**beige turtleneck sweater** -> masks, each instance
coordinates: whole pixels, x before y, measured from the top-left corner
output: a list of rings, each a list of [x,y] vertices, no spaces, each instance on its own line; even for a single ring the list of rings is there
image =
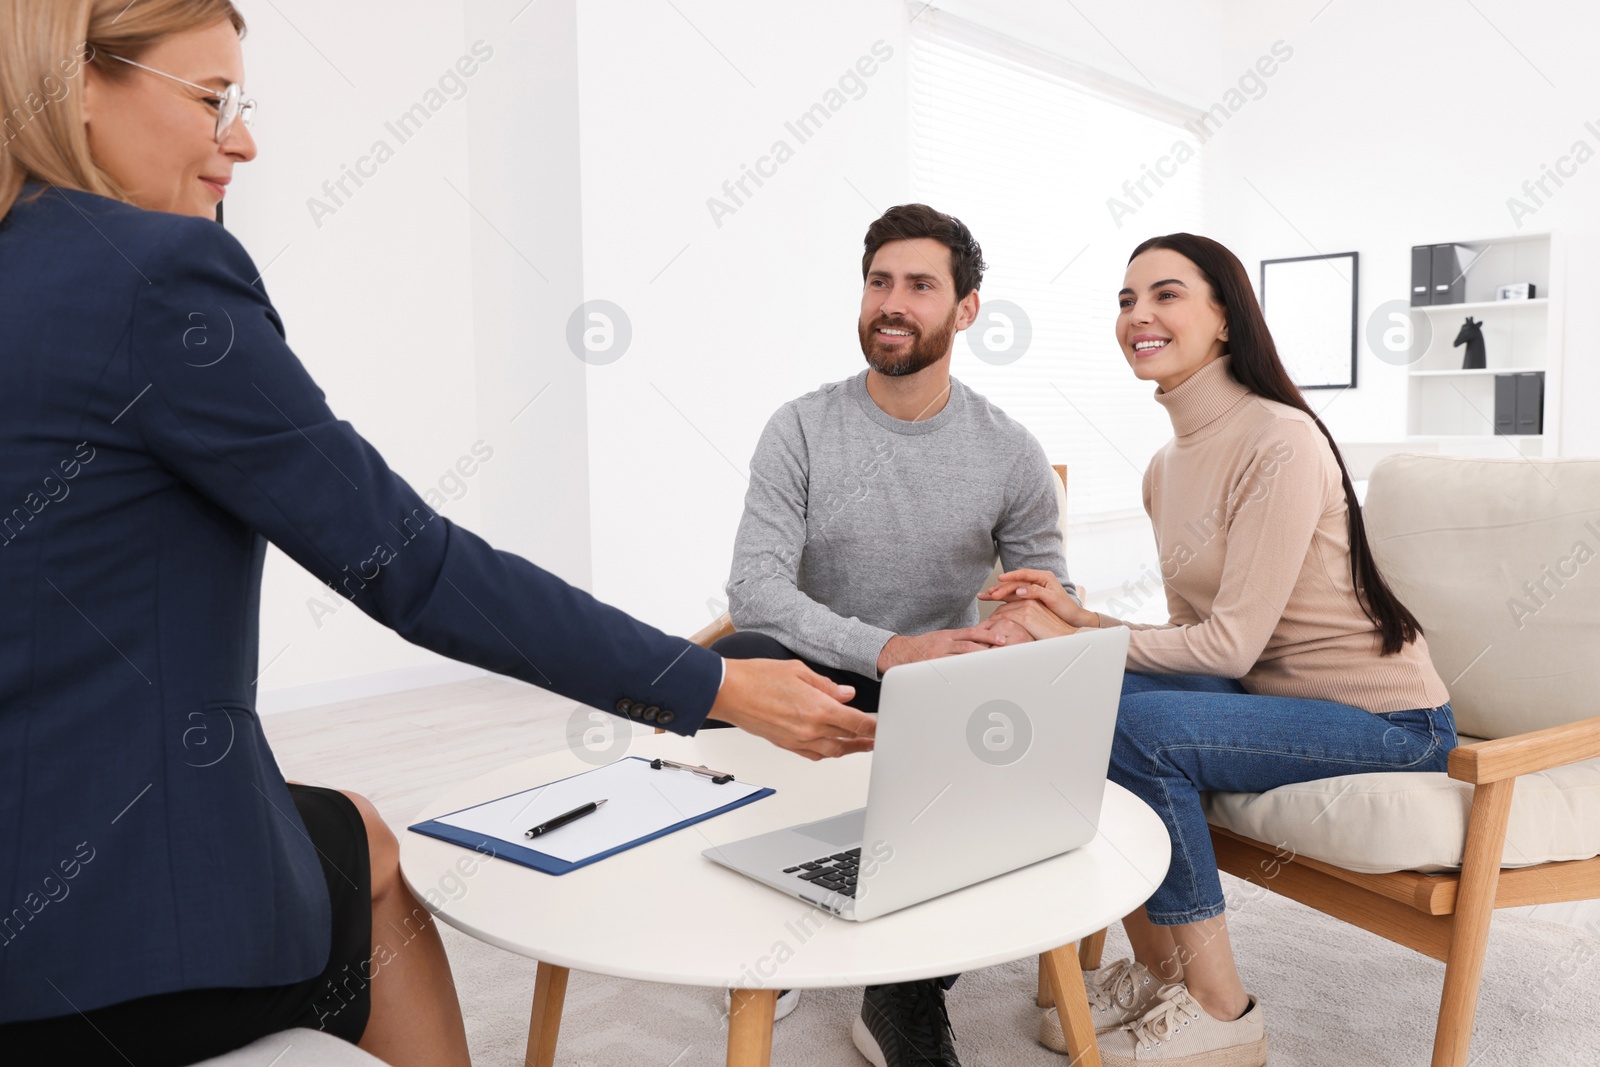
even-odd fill
[[[1127,668],[1152,673],[1197,674],[1237,678],[1249,693],[1336,701],[1377,713],[1438,706],[1450,699],[1420,636],[1394,656],[1381,656],[1381,633],[1363,612],[1351,581],[1347,508],[1338,466],[1325,437],[1306,413],[1252,393],[1231,376],[1229,356],[1206,365],[1169,393],[1158,389],[1154,398],[1167,409],[1176,435],[1152,459],[1143,481],[1144,503],[1154,527],[1171,621],[1154,627],[1104,617],[1104,625],[1128,625],[1132,631]]]

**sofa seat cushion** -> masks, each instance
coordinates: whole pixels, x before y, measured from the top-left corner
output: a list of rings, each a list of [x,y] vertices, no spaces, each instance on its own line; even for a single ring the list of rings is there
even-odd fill
[[[197,1067],[384,1067],[382,1061],[357,1047],[322,1031],[300,1028],[269,1035],[233,1052],[201,1062]]]
[[[1431,873],[1460,869],[1473,788],[1440,772],[1386,772],[1349,775],[1289,785],[1258,794],[1212,792],[1203,796],[1208,822],[1242,836],[1359,873],[1384,873],[1407,870]],[[1600,855],[1600,759],[1518,777],[1513,797],[1502,866],[1523,867],[1547,862],[1585,859]]]

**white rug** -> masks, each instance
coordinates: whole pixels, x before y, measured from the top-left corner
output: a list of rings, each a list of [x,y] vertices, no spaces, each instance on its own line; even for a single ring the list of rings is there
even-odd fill
[[[1272,1067],[1427,1067],[1444,966],[1299,905],[1224,876],[1230,901],[1231,934],[1247,987],[1265,1003]],[[1589,999],[1600,989],[1600,942],[1571,927],[1517,916],[1499,916],[1493,926],[1469,1067],[1588,1067],[1600,1063],[1600,1016]],[[556,1059],[557,1067],[719,1067],[725,1062],[725,1032],[721,991],[640,983],[574,972],[571,976]],[[947,999],[963,1067],[1063,1066],[1067,1060],[1037,1045],[1036,961],[1031,959],[964,975]],[[475,1066],[521,1067],[536,969],[534,962],[488,946],[443,926],[463,1005]],[[773,1063],[779,1067],[820,1064],[859,1067],[865,1064],[850,1042],[849,1027],[860,1005],[860,990],[807,991],[795,1012],[775,1027]],[[1106,963],[1127,953],[1127,941],[1118,927],[1107,938]]]

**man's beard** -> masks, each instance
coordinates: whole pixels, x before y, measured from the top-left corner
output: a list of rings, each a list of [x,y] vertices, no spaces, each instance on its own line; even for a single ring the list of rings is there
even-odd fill
[[[941,359],[949,352],[955,328],[956,309],[952,308],[946,319],[930,334],[924,334],[914,326],[906,322],[898,322],[880,316],[865,326],[858,325],[858,334],[862,351],[870,367],[885,376],[897,377],[915,374]],[[912,335],[910,342],[899,348],[891,349],[879,342],[876,331],[880,327],[885,327],[910,330]]]

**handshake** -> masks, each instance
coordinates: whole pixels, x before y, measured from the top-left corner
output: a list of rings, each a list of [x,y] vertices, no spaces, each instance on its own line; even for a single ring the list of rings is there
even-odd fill
[[[1067,594],[1055,575],[1043,570],[1018,570],[1003,573],[994,587],[978,594],[978,599],[1002,602],[990,617],[975,626],[963,629],[935,631],[913,637],[895,636],[886,643],[877,664],[880,675],[895,665],[967,653],[1004,645],[1068,635],[1084,627],[1100,627],[1100,616],[1083,608]]]
[[[725,658],[725,679],[709,715],[813,761],[872,749],[876,718],[845,704],[857,695],[854,686],[836,683],[798,660]],[[979,599],[1002,602],[990,618],[974,627],[930,632],[912,637],[896,635],[885,644],[876,663],[880,675],[893,666],[1027,641],[1066,635],[1085,627],[1100,627],[1100,618],[1071,599],[1053,573],[1040,570],[1017,570],[1001,574],[999,584],[979,595]]]

